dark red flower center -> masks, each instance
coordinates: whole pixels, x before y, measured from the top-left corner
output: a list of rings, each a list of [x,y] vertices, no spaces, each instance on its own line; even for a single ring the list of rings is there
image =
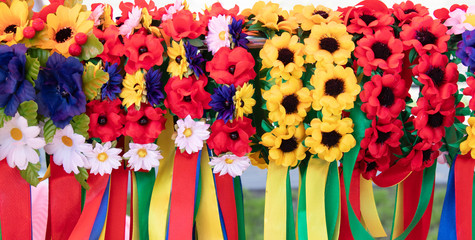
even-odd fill
[[[377,141],[376,139],[376,143],[381,144],[382,144],[387,140],[388,140],[391,135],[391,132],[384,132],[377,130],[378,136]]]
[[[280,150],[285,153],[291,152],[295,150],[298,146],[298,144],[295,138],[293,137],[289,139],[282,139],[280,147]]]
[[[231,65],[231,67],[230,65],[228,69],[229,73],[230,73],[234,75],[236,67],[235,65]]]
[[[239,138],[239,133],[236,131],[229,133],[229,136],[231,140],[238,140]]]
[[[431,67],[427,72],[426,74],[431,78],[433,83],[438,87],[440,87],[444,82],[444,70],[439,67]]]
[[[184,96],[183,99],[183,101],[187,102],[191,102],[191,100],[192,100],[190,95],[186,96]]]
[[[123,43],[124,45],[124,40],[122,35],[119,35],[118,38],[122,45]]]
[[[330,132],[322,132],[322,144],[330,148],[338,144],[342,136],[338,132],[334,131]]]
[[[244,107],[245,104],[243,100],[240,101],[240,106],[241,108]]]
[[[406,14],[415,13],[413,12],[417,13],[417,10],[410,8],[412,9],[408,9],[404,10],[404,14]]]
[[[331,37],[328,37],[321,39],[319,44],[320,48],[326,50],[331,53],[332,53],[338,50],[339,48],[339,44],[337,40]]]
[[[316,11],[312,14],[315,15],[319,15],[325,19],[326,19],[330,16],[329,15],[327,12],[320,10]]]
[[[144,53],[148,52],[148,48],[145,46],[143,46],[139,48],[138,51],[139,55],[143,54]]]
[[[444,116],[439,112],[438,112],[434,114],[429,114],[428,117],[428,121],[427,123],[430,127],[435,128],[442,126],[444,118]]]
[[[285,67],[288,64],[293,62],[294,60],[294,53],[290,50],[287,48],[281,48],[283,49],[279,49],[278,56],[278,58],[276,58],[284,64]]]
[[[231,104],[230,102],[226,100],[224,103],[225,108],[229,109],[228,108],[232,105]]]
[[[67,27],[60,30],[56,33],[55,38],[56,42],[61,43],[65,42],[66,41],[72,37],[73,33],[71,28],[69,27]]]
[[[435,44],[437,39],[434,35],[434,34],[425,29],[420,29],[420,30],[416,32],[416,39],[423,45],[431,44]]]
[[[17,27],[16,25],[11,25],[7,26],[4,30],[4,32],[8,34],[9,33],[16,33]]]
[[[285,21],[285,19],[282,15],[278,15],[278,19],[277,24],[283,21]]]
[[[143,126],[148,124],[149,121],[147,117],[146,116],[142,116],[139,120],[138,123]]]
[[[422,161],[425,162],[430,161],[431,159],[431,155],[433,151],[429,149],[428,150],[424,150],[422,153],[423,156]]]
[[[287,114],[297,113],[297,107],[299,103],[299,101],[296,95],[294,94],[290,95],[288,95],[284,97],[281,104],[285,109]]]
[[[381,105],[385,107],[389,107],[392,106],[395,100],[395,97],[393,92],[391,88],[387,87],[382,87],[381,92],[378,97],[378,99]]]
[[[175,61],[179,64],[180,64],[182,60],[182,56],[177,56],[175,59]]]
[[[103,46],[104,44],[105,46],[106,40],[102,38],[101,38],[99,40]]]
[[[99,116],[97,120],[97,123],[102,126],[106,125],[107,123],[107,117],[105,116]]]
[[[365,171],[368,172],[375,170],[377,166],[376,162],[371,162],[365,161],[366,163],[366,167]]]
[[[372,22],[378,19],[375,16],[367,14],[364,14],[360,16],[360,19],[364,21],[366,25],[368,25]]]
[[[325,84],[325,94],[334,97],[336,97],[344,91],[344,82],[340,79],[329,79]]]
[[[387,60],[391,55],[392,54],[390,49],[387,45],[387,44],[380,42],[375,42],[371,47],[371,48],[374,53],[374,57],[378,59],[380,59]]]

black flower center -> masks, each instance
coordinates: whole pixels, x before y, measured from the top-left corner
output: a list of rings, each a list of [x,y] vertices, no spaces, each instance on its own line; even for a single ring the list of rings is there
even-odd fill
[[[106,125],[107,123],[107,117],[105,116],[99,116],[97,120],[97,123],[102,126]]]
[[[329,79],[325,84],[325,94],[334,97],[336,97],[344,91],[344,82],[340,79]]]
[[[428,117],[428,121],[427,123],[430,127],[435,128],[442,126],[444,118],[444,116],[439,112],[438,112],[434,114],[429,114]]]
[[[429,149],[428,150],[424,150],[422,153],[423,157],[422,160],[423,162],[430,161],[431,159],[431,155],[433,151]]]
[[[337,40],[331,37],[326,37],[322,39],[321,39],[319,44],[320,48],[326,50],[331,53],[332,53],[338,50],[339,48],[339,44]]]
[[[312,14],[315,15],[319,15],[325,19],[326,19],[330,16],[329,15],[327,12],[320,10],[316,11]]]
[[[285,21],[285,19],[282,15],[278,15],[278,19],[277,24],[283,21]]]
[[[406,14],[415,13],[413,12],[417,13],[417,11],[416,10],[411,8],[412,9],[408,9],[404,10],[404,14]]]
[[[365,161],[366,163],[366,170],[364,171],[369,172],[373,170],[376,169],[377,165],[376,162],[371,162]]]
[[[376,139],[376,143],[381,144],[382,144],[391,136],[391,132],[384,132],[377,130],[378,136],[377,141]]]
[[[328,147],[329,148],[336,146],[339,142],[342,136],[338,132],[334,131],[330,132],[322,132],[322,144]]]
[[[103,46],[104,44],[105,46],[106,40],[102,38],[101,38],[99,40]]]
[[[240,106],[241,108],[244,107],[245,103],[242,99],[240,102]]]
[[[290,63],[294,61],[294,53],[287,48],[281,48],[283,49],[279,49],[278,56],[278,60],[282,62],[284,65],[285,66]]]
[[[284,97],[282,101],[282,105],[285,109],[287,114],[297,113],[297,107],[299,103],[299,101],[296,95],[294,94],[290,95],[288,95]]]
[[[236,67],[235,65],[231,65],[231,67],[230,65],[228,69],[229,73],[230,73],[234,75]]]
[[[184,96],[183,99],[183,101],[187,102],[191,102],[192,98],[191,100],[191,96],[187,95],[189,96]]]
[[[224,103],[225,108],[229,109],[231,105],[231,103],[230,102],[226,100]]]
[[[430,32],[425,29],[422,29],[416,32],[416,39],[423,45],[431,44],[435,44],[437,38]]]
[[[73,33],[71,28],[69,27],[67,27],[60,30],[56,33],[55,38],[56,42],[61,43],[65,42],[66,41],[72,37]]]
[[[389,107],[392,106],[395,100],[395,97],[393,92],[391,88],[387,87],[382,87],[381,92],[378,97],[378,99],[381,105],[385,107]]]
[[[374,57],[380,59],[387,60],[391,55],[392,54],[390,49],[385,43],[379,42],[375,42],[371,47],[371,48],[374,53]]]
[[[138,123],[143,126],[148,124],[149,121],[147,117],[146,116],[142,116],[139,120]]]
[[[295,150],[298,146],[298,144],[295,138],[293,137],[289,139],[282,139],[280,147],[280,150],[285,153],[291,152]]]
[[[16,33],[17,27],[16,25],[11,25],[7,26],[4,30],[4,32],[8,34],[9,33]]]
[[[230,136],[231,140],[238,140],[239,138],[239,133],[236,131],[229,133],[229,138]]]
[[[139,48],[138,51],[139,55],[143,54],[147,52],[148,52],[148,48],[145,46],[143,46]]]
[[[435,86],[440,87],[444,82],[444,70],[439,67],[434,68],[432,67],[431,67],[426,74],[431,78]]]
[[[179,64],[180,64],[182,60],[182,56],[177,56],[175,59],[175,61]]]
[[[60,93],[61,97],[66,98],[70,96],[69,92],[65,91],[67,90],[62,90]]]
[[[372,22],[378,19],[375,16],[366,14],[364,14],[360,16],[360,20],[361,19],[366,23],[364,24],[368,25]]]
[[[123,43],[124,45],[124,40],[122,35],[119,35],[118,38],[122,45]]]

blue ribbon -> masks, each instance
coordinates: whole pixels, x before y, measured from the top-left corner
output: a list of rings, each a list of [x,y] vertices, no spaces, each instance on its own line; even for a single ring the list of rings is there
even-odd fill
[[[100,236],[104,227],[108,209],[109,197],[110,176],[103,196],[101,202],[95,221],[93,227],[91,231],[90,238],[88,239],[92,240],[99,239]]]
[[[438,239],[451,240],[457,240],[456,230],[455,197],[455,193],[454,170],[456,158],[455,157],[451,166],[447,185],[447,189],[442,211],[440,222],[438,235]]]

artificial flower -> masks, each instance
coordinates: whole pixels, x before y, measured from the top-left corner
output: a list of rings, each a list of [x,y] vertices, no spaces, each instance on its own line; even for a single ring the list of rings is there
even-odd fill
[[[131,105],[140,106],[140,102],[145,102],[147,92],[146,90],[146,86],[144,78],[144,75],[142,71],[138,71],[131,75],[127,73],[123,81],[123,87],[120,96],[123,100],[122,104],[128,109]]]
[[[306,149],[302,143],[305,138],[305,127],[301,124],[297,126],[281,126],[274,128],[271,132],[263,134],[261,143],[264,146],[269,148],[269,161],[275,161],[275,164],[287,167],[291,166],[292,167],[297,165],[298,161],[303,160],[306,156]]]
[[[220,15],[229,16],[243,21],[244,17],[245,16],[239,15],[239,6],[235,4],[233,8],[229,9],[229,10],[224,8],[220,2],[214,2],[211,7],[206,7],[204,10],[203,14],[199,13],[201,19],[202,17],[207,23],[212,17],[216,17]]]
[[[423,6],[420,4],[415,4],[411,1],[408,1],[404,2],[399,3],[401,4],[396,4],[396,2],[393,6],[393,13],[395,17],[398,20],[399,24],[397,25],[401,26],[405,24],[409,24],[415,16],[416,17],[423,17],[429,15],[429,13],[428,8]]]
[[[172,41],[171,46],[167,48],[167,55],[168,55],[170,59],[169,64],[167,70],[171,75],[173,77],[179,76],[181,79],[188,70],[188,63],[187,61],[185,48],[182,40],[178,43],[179,42]]]
[[[0,2],[0,13],[2,16],[0,19],[0,42],[6,42],[7,45],[11,45],[15,44],[19,42],[23,39],[23,32],[24,28],[28,26],[29,17],[29,13],[28,2],[19,0],[12,0],[9,7],[6,2]]]
[[[341,23],[341,19],[340,12],[335,11],[322,5],[319,5],[316,7],[312,4],[304,6],[300,5],[296,5],[294,8],[295,15],[298,21],[301,25],[302,30],[306,31],[310,31],[313,26],[318,24],[332,22]]]
[[[231,152],[237,156],[241,157],[250,152],[251,148],[249,145],[251,141],[250,137],[256,133],[256,129],[252,125],[252,120],[248,118],[244,117],[243,118],[239,118],[232,121],[225,122],[221,119],[214,122],[211,127],[211,133],[210,137],[207,142],[210,149],[214,150],[214,154],[218,155],[225,152]]]
[[[143,170],[150,171],[154,167],[159,167],[159,160],[164,158],[161,154],[157,145],[153,143],[143,144],[138,144],[130,142],[129,145],[129,151],[124,154],[123,157],[128,160],[128,166],[134,171],[138,171]]]
[[[209,129],[208,131],[210,125],[202,121],[194,121],[189,114],[185,119],[179,119],[176,124],[176,128],[177,134],[175,141],[175,145],[183,152],[185,151],[189,154],[195,153],[200,151],[203,147],[203,142],[209,138],[210,134]]]
[[[441,8],[434,11],[434,16],[442,22],[444,22],[450,17],[449,13],[455,11],[456,9],[460,9],[464,11],[468,10],[468,6],[464,4],[458,5],[460,4],[452,4],[450,8],[451,9]]]
[[[226,122],[232,119],[234,115],[235,107],[233,99],[236,91],[234,85],[228,86],[224,85],[220,86],[214,90],[216,92],[211,96],[211,100],[209,104],[214,111],[218,112],[217,119],[222,119]]]
[[[169,79],[165,87],[165,92],[167,93],[167,97],[165,100],[165,106],[180,118],[185,118],[188,114],[193,118],[199,118],[203,117],[204,109],[210,109],[209,103],[211,100],[211,94],[205,91],[205,87],[209,81],[205,75],[202,75],[197,79],[194,74],[189,77],[181,79],[178,77],[173,77]]]
[[[94,148],[84,154],[87,156],[90,166],[90,174],[99,174],[102,176],[105,174],[111,174],[113,169],[118,169],[121,165],[122,158],[119,154],[123,151],[119,148],[113,148],[111,142],[107,142],[102,145],[97,143]]]
[[[122,24],[128,18],[128,14],[132,11],[134,7],[137,7],[141,9],[145,9],[153,16],[158,19],[158,11],[154,1],[150,1],[148,2],[145,0],[135,0],[134,3],[130,2],[122,2],[118,5],[121,11],[121,17],[118,21],[117,19],[118,24]]]
[[[164,97],[164,95],[162,91],[162,86],[161,79],[162,73],[158,70],[151,69],[146,73],[145,78],[146,88],[147,92],[147,96],[146,96],[149,103],[153,106],[157,106],[163,103]]]
[[[213,56],[212,60],[206,63],[206,71],[210,73],[210,77],[214,79],[218,84],[224,84],[238,86],[242,86],[250,80],[255,78],[256,72],[254,71],[255,61],[252,55],[245,49],[241,47],[237,47],[231,50],[232,49],[226,47],[221,49]]]
[[[42,68],[39,72],[35,85],[39,93],[36,100],[38,104],[38,112],[46,117],[50,117],[54,124],[60,128],[64,128],[72,119],[75,116],[85,112],[86,108],[86,97],[82,88],[83,81],[82,77],[83,73],[83,66],[77,58],[72,57],[66,58],[58,53],[54,53],[48,59],[46,63],[46,67]]]
[[[273,78],[281,77],[288,80],[292,76],[296,78],[300,78],[305,70],[303,66],[304,62],[303,56],[304,54],[304,45],[300,43],[297,35],[292,35],[284,31],[281,36],[274,36],[273,38],[266,41],[259,55],[262,60],[262,68],[271,68],[270,74]]]
[[[135,143],[143,144],[150,143],[154,142],[158,137],[162,130],[165,129],[165,125],[166,119],[163,115],[167,112],[159,108],[154,108],[148,104],[142,104],[139,110],[132,106],[128,108],[127,114],[125,120],[125,124],[123,134],[131,137]]]
[[[351,52],[354,50],[355,46],[352,40],[352,36],[347,31],[345,25],[334,22],[327,23],[329,24],[323,23],[312,27],[309,38],[304,39],[305,44],[306,62],[312,63],[325,64],[327,63],[332,64],[345,65],[351,56]]]
[[[443,52],[447,51],[447,41],[449,40],[450,36],[446,34],[448,28],[442,24],[441,24],[439,20],[435,20],[430,16],[423,17],[416,17],[412,20],[411,24],[407,24],[402,26],[402,32],[400,32],[400,38],[403,42],[405,50],[415,49],[420,56],[427,52],[433,53],[434,52]]]
[[[130,36],[133,32],[135,28],[139,26],[142,15],[142,9],[138,6],[134,6],[128,14],[128,17],[119,28],[119,32],[120,34],[129,38]]]
[[[358,155],[356,164],[355,165],[361,172],[362,177],[368,180],[369,180],[376,176],[377,172],[380,171],[384,171],[389,168],[390,162],[390,158],[388,154],[378,158],[373,157],[367,149],[361,149]]]
[[[231,36],[234,47],[241,47],[247,49],[248,49],[247,43],[248,45],[249,41],[247,38],[248,35],[243,31],[243,28],[244,20],[242,19],[237,20],[237,19],[233,17],[231,23],[230,25],[229,23],[229,33]]]
[[[367,128],[365,132],[364,137],[361,142],[361,148],[368,149],[369,154],[375,158],[380,158],[388,154],[390,147],[394,148],[399,147],[400,143],[400,139],[404,134],[402,130],[402,122],[399,120],[395,120],[388,123],[383,123],[376,121],[372,121],[371,127]]]
[[[319,158],[323,159],[329,162],[342,159],[343,153],[350,151],[356,144],[356,141],[351,134],[353,131],[353,122],[351,118],[347,118],[339,119],[339,117],[329,117],[323,119],[323,121],[317,118],[313,119],[310,124],[310,127],[306,129],[307,138],[305,140],[305,146],[309,147],[309,151],[313,154],[317,154]]]
[[[224,176],[222,175],[228,174],[232,177],[241,176],[244,171],[250,166],[250,160],[248,156],[239,157],[235,155],[231,154],[227,154],[216,157],[212,157],[209,165],[213,166],[213,173],[218,174],[219,172],[219,176]]]
[[[231,20],[231,16],[220,15],[216,17],[212,17],[209,21],[208,26],[208,33],[205,39],[209,51],[211,51],[214,55],[221,47],[230,47],[230,42],[231,44],[229,33],[229,25]]]
[[[119,29],[115,26],[110,26],[102,30],[96,28],[92,29],[94,34],[102,44],[104,49],[102,53],[96,56],[106,62],[120,64],[121,58],[124,54],[125,50],[123,42],[123,37],[119,33]]]
[[[52,142],[46,145],[45,148],[46,153],[52,155],[54,163],[60,166],[62,165],[65,171],[68,173],[74,172],[74,174],[79,174],[79,167],[87,167],[89,163],[84,153],[89,152],[91,148],[90,144],[85,143],[85,138],[81,135],[74,133],[73,127],[71,125],[67,125],[64,129],[57,129]]]
[[[262,23],[262,27],[263,27],[278,31],[286,31],[291,33],[295,31],[298,27],[297,19],[289,14],[289,12],[278,7],[278,4],[272,3],[269,2],[261,7],[258,12],[253,19],[255,20],[254,23],[258,22]],[[261,3],[257,2],[253,7],[253,9]]]
[[[252,84],[245,83],[242,87],[238,87],[234,96],[234,103],[236,111],[236,118],[241,118],[245,115],[252,114],[254,105],[256,104],[256,100],[253,97],[254,93],[254,89]]]
[[[475,117],[470,117],[468,120],[468,125],[465,130],[466,130],[467,136],[466,140],[460,143],[460,150],[462,155],[468,154],[470,152],[473,160],[474,158],[475,160],[475,150],[471,150],[475,148],[475,127],[474,129],[475,121]]]
[[[264,158],[261,157],[261,151],[254,151],[250,153],[249,152],[248,156],[250,160],[252,165],[256,166],[260,169],[266,169],[268,165],[264,159]]]
[[[136,72],[140,68],[147,70],[151,68],[156,65],[161,65],[163,61],[163,57],[162,54],[164,50],[161,44],[161,40],[153,35],[145,35],[137,33],[128,38],[125,39],[125,54],[128,58],[127,63],[124,68],[127,73],[132,74]]]
[[[452,34],[462,34],[463,32],[469,30],[467,31],[475,30],[475,5],[468,7],[465,11],[461,9],[456,9],[453,11],[449,13],[450,18],[447,19],[444,23],[445,27],[446,26],[451,28],[447,31],[447,34],[451,35]]]
[[[454,104],[455,99],[452,96],[451,98],[441,102],[438,101],[435,103],[424,96],[417,101],[417,106],[413,107],[411,112],[415,116],[414,120],[414,127],[417,131],[418,136],[423,139],[432,143],[440,142],[445,133],[445,128],[451,126],[454,122],[455,111]]]
[[[194,39],[206,33],[206,27],[205,22],[201,19],[196,22],[193,13],[188,10],[180,10],[172,15],[172,19],[169,19],[165,21],[160,25],[168,36],[170,36],[177,42],[184,38]]]
[[[104,67],[104,71],[108,73],[109,77],[109,79],[106,83],[105,82],[101,88],[102,99],[104,100],[109,99],[109,100],[113,100],[117,99],[117,97],[121,92],[121,88],[123,77],[121,73],[117,63],[113,64],[106,62],[105,66]]]
[[[141,21],[143,29],[145,29],[148,33],[157,37],[163,37],[163,36],[159,28],[160,21],[156,20],[151,14],[148,9],[144,8],[142,10],[142,19]]]
[[[462,64],[468,67],[469,71],[474,71],[475,69],[475,30],[471,30],[473,31],[465,31],[462,35],[462,41],[461,41],[457,44],[457,48],[456,55],[462,62]]]
[[[162,16],[158,18],[164,21],[173,19],[173,14],[182,10],[185,8],[185,4],[182,3],[182,0],[174,0],[176,1],[172,4],[169,4],[164,7],[158,11],[162,10],[163,11],[160,15]]]
[[[98,3],[93,3],[95,4],[91,4],[91,14],[88,19],[94,21],[94,27],[96,27],[102,30],[109,28],[111,26],[115,26],[115,23],[112,18],[112,6],[108,4]]]
[[[406,158],[411,161],[411,169],[414,171],[420,171],[433,165],[440,153],[439,150],[442,145],[441,142],[434,143],[423,141],[418,143],[414,146],[412,150]],[[403,162],[405,159],[401,159]]]
[[[394,19],[389,12],[377,10],[369,7],[356,8],[352,13],[354,17],[350,20],[347,28],[349,33],[356,33],[366,35],[370,35],[379,30],[392,30],[391,26],[394,22]]]
[[[121,108],[121,102],[117,97],[114,101],[103,100],[105,101],[94,100],[88,103],[86,112],[90,119],[88,133],[91,138],[99,138],[103,142],[107,142],[116,140],[122,134],[122,130],[125,122],[124,112]]]
[[[463,90],[463,94],[469,96],[470,96],[469,107],[471,110],[475,110],[475,77],[471,76],[466,79],[466,82],[468,86],[468,87]]]
[[[249,18],[249,17],[253,15],[256,16],[260,14],[267,9],[267,10],[271,11],[276,12],[279,10],[279,5],[278,3],[259,1],[255,3],[254,4],[251,9],[244,9],[241,14]],[[256,19],[256,21],[254,23],[258,21]]]
[[[45,139],[38,137],[41,129],[37,126],[28,126],[28,121],[17,113],[11,120],[5,122],[3,127],[0,130],[0,160],[5,159],[11,168],[17,167],[21,170],[25,170],[29,163],[35,164],[39,162],[39,157],[37,151],[45,146]]]
[[[188,69],[191,70],[191,74],[193,73],[198,77],[203,74],[203,68],[204,59],[198,48],[194,46],[188,42],[187,41],[184,45],[185,49],[188,66]]]

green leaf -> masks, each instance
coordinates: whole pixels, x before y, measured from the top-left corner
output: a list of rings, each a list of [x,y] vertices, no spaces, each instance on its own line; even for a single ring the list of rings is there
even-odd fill
[[[466,82],[466,78],[465,75],[461,74],[459,74],[459,76],[458,81],[461,82]]]
[[[81,185],[84,189],[89,190],[90,188],[86,180],[88,179],[88,173],[86,169],[81,167],[79,167],[79,174],[75,174],[75,177],[76,179]]]
[[[33,58],[37,58],[40,64],[40,66],[46,66],[46,63],[50,55],[50,52],[46,50],[33,48],[29,48],[31,49],[28,49],[28,55]]]
[[[99,91],[105,82],[106,83],[109,79],[109,74],[101,69],[100,70],[101,64],[95,65],[91,63],[87,63],[84,70],[83,79],[83,89],[86,96],[87,100],[92,100],[97,96]]]
[[[38,180],[39,175],[38,173],[41,168],[41,163],[39,162],[35,164],[31,163],[28,163],[28,165],[26,169],[24,170],[20,170],[20,173],[23,178],[31,185],[36,187],[39,183],[39,178]]]
[[[454,126],[458,131],[463,133],[466,134],[466,125],[462,123],[454,123]]]
[[[26,71],[26,80],[30,81],[32,83],[33,87],[35,86],[35,82],[33,82],[37,79],[40,67],[40,63],[38,59],[39,58],[33,58],[28,55],[26,55],[26,67],[25,65]]]
[[[456,111],[456,115],[459,116],[466,116],[470,115],[471,111],[468,107],[463,107],[465,108],[457,108]]]
[[[189,39],[188,42],[192,45],[196,47],[200,47],[204,46],[204,44],[202,40],[198,38],[194,38],[196,39]]]
[[[3,127],[4,123],[10,120],[11,120],[12,117],[5,114],[4,112],[4,108],[0,108],[0,128]]]
[[[418,86],[423,86],[423,84],[419,81],[418,80],[416,77],[412,76],[412,79],[414,83]]]
[[[54,124],[52,120],[50,118],[45,124],[43,129],[45,142],[48,144],[49,143],[51,143],[56,132],[57,128]]]
[[[413,50],[412,48],[409,54],[409,59],[410,63],[413,63],[414,61],[418,56],[418,55],[417,51],[413,48]]]
[[[82,44],[82,51],[80,56],[79,57],[80,60],[88,60],[95,57],[103,52],[103,47],[102,43],[98,40],[98,38],[93,35],[89,35],[87,41],[83,46]]]
[[[90,119],[89,118],[87,115],[83,113],[72,118],[71,124],[74,130],[74,132],[83,136],[87,139],[89,137],[88,132]]]
[[[273,126],[269,123],[266,121],[262,121],[261,124],[262,129],[266,132],[271,132],[273,128]]]
[[[32,100],[31,100],[29,101],[28,101],[21,103],[18,109],[19,114],[25,118],[27,119],[29,127],[30,126],[34,126],[38,125],[37,116],[38,107],[37,103]]]
[[[358,66],[356,74],[357,77],[361,75],[362,73],[363,75],[364,69],[364,68],[360,66]]]

